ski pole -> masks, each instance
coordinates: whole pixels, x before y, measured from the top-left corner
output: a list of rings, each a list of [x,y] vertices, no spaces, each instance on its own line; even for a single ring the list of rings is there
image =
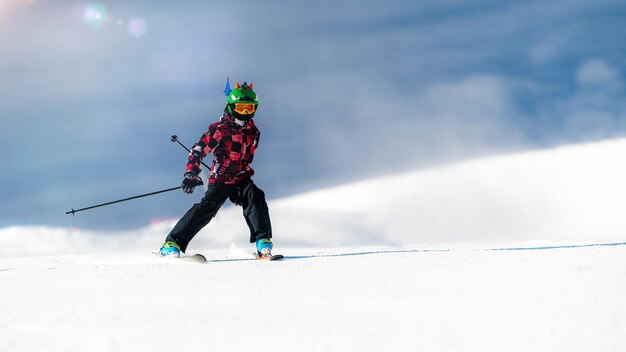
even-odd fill
[[[176,142],[183,148],[188,152],[191,153],[190,149],[189,149],[183,144],[178,140],[178,136],[176,135],[172,135],[171,137],[171,141],[174,142]]]
[[[104,206],[123,202],[135,199],[149,196],[167,192],[183,188],[179,186],[177,187],[171,188],[158,191],[126,198],[118,200],[96,205],[83,208],[76,210],[72,208],[72,210],[65,213],[66,215],[70,214],[74,215],[78,212],[92,209]],[[189,149],[179,141],[177,135],[171,135],[171,142],[176,142],[188,152],[191,153]],[[202,162],[205,167],[209,168],[207,165]]]
[[[182,188],[182,186],[178,186],[178,187],[171,188],[158,191],[126,198],[110,202],[105,203],[92,206],[75,210],[72,207],[72,210],[65,213],[67,216],[67,214],[71,214],[73,215],[78,212],[95,208],[113,204],[127,201],[143,197],[145,197],[158,194],[175,190]]]
[[[172,135],[171,138],[171,142],[175,142],[177,143],[188,152],[191,154],[191,153],[190,149],[189,149],[183,144],[178,140],[178,136],[176,135]],[[201,162],[209,171],[210,169],[210,167],[203,162]]]

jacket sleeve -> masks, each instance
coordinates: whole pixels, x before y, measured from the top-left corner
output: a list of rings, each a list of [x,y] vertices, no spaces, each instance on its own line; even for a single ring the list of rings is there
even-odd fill
[[[221,139],[221,135],[218,129],[213,125],[211,125],[206,133],[203,134],[199,141],[192,146],[191,153],[189,154],[188,161],[186,168],[186,171],[195,173],[196,175],[200,174],[201,170],[201,165],[202,159],[215,150]]]

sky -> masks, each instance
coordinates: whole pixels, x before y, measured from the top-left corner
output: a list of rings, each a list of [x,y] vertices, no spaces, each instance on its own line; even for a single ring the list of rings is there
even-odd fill
[[[299,2],[277,1],[94,1],[0,0],[0,166],[0,226],[43,225],[97,229],[126,229],[180,216],[202,196],[198,190],[191,196],[178,191],[66,216],[66,211],[180,185],[188,153],[169,139],[175,133],[187,147],[196,141],[220,115],[225,104],[224,80],[253,82],[261,103],[254,119],[262,133],[254,164],[255,181],[271,200],[314,189],[481,156],[622,137],[626,134],[626,1],[385,1]]]

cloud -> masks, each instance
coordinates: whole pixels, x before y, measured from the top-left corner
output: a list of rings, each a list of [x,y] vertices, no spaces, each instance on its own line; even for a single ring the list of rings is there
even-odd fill
[[[336,78],[316,78],[304,83],[325,94],[321,98],[322,105],[333,118],[312,116],[310,124],[317,143],[312,146],[316,154],[328,156],[318,161],[319,167],[329,172],[347,174],[357,178],[363,175],[384,174],[417,166],[485,153],[514,148],[526,142],[521,130],[515,121],[516,112],[513,95],[514,84],[496,76],[475,75],[456,81],[438,83],[421,90],[405,87],[402,82],[375,84],[366,77],[342,75],[338,81],[350,83],[343,87],[331,88]]]
[[[555,128],[544,128],[543,134],[554,142],[593,140],[622,136],[626,130],[626,94],[619,69],[615,66],[602,59],[590,59],[582,62],[574,71],[571,78],[576,83],[571,92],[563,98],[545,102],[538,113],[541,117],[541,121]]]
[[[552,33],[538,38],[536,43],[532,44],[528,51],[528,56],[531,62],[536,65],[546,65],[552,63],[560,58],[565,52],[564,47],[568,47],[568,39],[574,35],[573,30],[571,29],[562,29],[557,33]]]
[[[576,72],[576,80],[580,86],[594,86],[602,90],[621,90],[622,84],[618,70],[601,60],[595,59],[583,63]]]

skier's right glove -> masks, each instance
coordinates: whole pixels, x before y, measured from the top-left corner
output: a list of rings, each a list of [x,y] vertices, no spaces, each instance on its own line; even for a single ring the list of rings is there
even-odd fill
[[[186,193],[190,194],[193,193],[195,187],[198,186],[203,185],[203,183],[201,179],[193,172],[189,171],[184,174],[185,178],[182,183],[182,190]]]

